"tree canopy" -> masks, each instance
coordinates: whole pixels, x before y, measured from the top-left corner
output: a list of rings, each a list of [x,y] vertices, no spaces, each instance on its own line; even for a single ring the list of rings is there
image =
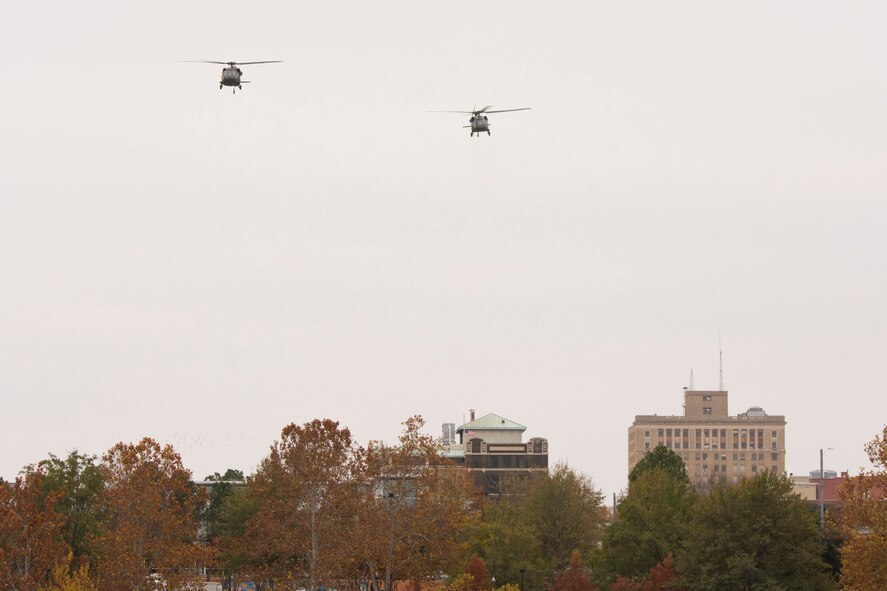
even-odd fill
[[[634,467],[629,474],[629,482],[633,482],[643,473],[649,470],[656,468],[663,470],[676,479],[689,483],[689,480],[684,462],[678,454],[662,445],[657,445],[651,452],[646,454]]]
[[[696,499],[696,494],[685,479],[676,478],[673,471],[667,471],[657,465],[639,473],[630,484],[627,495],[621,499],[617,507],[615,521],[606,531],[603,545],[602,558],[611,575],[626,577],[637,577],[642,576],[676,550],[680,542],[685,536]]]
[[[815,516],[798,496],[792,493],[792,481],[782,476],[765,472],[732,485],[720,483],[696,504],[685,538],[676,557],[683,583],[690,591],[706,591],[712,589],[727,591],[743,591],[747,589],[790,591],[826,591],[834,587],[822,557],[824,545]]]
[[[864,447],[874,468],[848,480],[841,492],[844,508],[841,523],[845,540],[842,549],[842,562],[841,581],[843,588],[849,591],[866,591],[870,589],[887,589],[887,512],[887,425],[881,432]]]

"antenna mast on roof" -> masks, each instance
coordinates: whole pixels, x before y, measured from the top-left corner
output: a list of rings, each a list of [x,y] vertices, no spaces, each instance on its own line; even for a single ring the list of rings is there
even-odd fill
[[[719,331],[719,391],[724,391],[723,368],[722,355],[721,336]]]

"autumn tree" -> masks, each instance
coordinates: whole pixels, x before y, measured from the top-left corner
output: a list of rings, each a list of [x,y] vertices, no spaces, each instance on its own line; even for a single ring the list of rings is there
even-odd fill
[[[56,494],[59,498],[55,509],[64,515],[65,521],[63,530],[64,538],[72,552],[72,568],[76,569],[82,562],[86,562],[92,552],[92,545],[99,535],[102,516],[97,499],[105,486],[100,466],[96,464],[96,457],[82,454],[74,450],[65,458],[59,458],[53,455],[38,464],[45,473],[42,486],[43,495]]]
[[[360,493],[358,485],[362,468],[362,451],[353,443],[350,431],[330,419],[312,421],[301,425],[290,424],[282,430],[280,440],[273,443],[270,453],[261,463],[248,488],[256,509],[245,525],[244,538],[252,548],[253,560],[268,575],[276,577],[306,577],[309,591],[315,591],[321,581],[338,575],[339,565],[346,560],[352,543],[351,536],[356,518],[356,502]]]
[[[145,591],[152,587],[151,576],[161,577],[170,588],[184,588],[193,581],[193,567],[202,559],[201,549],[195,543],[198,530],[197,513],[205,498],[201,490],[191,484],[191,473],[183,467],[180,456],[170,445],[162,446],[151,438],[145,438],[136,444],[118,443],[104,455],[101,467],[105,486],[98,500],[105,522],[103,534],[97,542],[98,564],[97,573],[101,588],[107,591]]]
[[[373,576],[382,575],[385,589],[390,591],[395,580],[424,580],[449,567],[457,552],[458,539],[452,533],[460,529],[468,514],[469,488],[464,471],[456,469],[440,453],[439,441],[420,431],[425,422],[420,416],[408,418],[396,446],[372,441],[367,450],[367,488],[373,492],[361,514],[367,536],[361,541],[367,564]]]
[[[63,539],[65,516],[55,510],[61,493],[44,494],[43,488],[45,473],[41,467],[29,466],[13,482],[0,485],[0,588],[12,591],[36,591],[39,585],[45,582],[51,571],[59,565],[66,566],[69,549]]]
[[[55,566],[52,571],[46,583],[39,587],[39,591],[99,591],[95,581],[91,575],[88,564],[83,564],[79,566],[75,566],[73,558],[73,553],[70,553],[66,561]]]
[[[841,586],[848,591],[866,591],[874,589],[887,589],[887,512],[887,446],[887,425],[882,432],[866,445],[866,451],[874,468],[848,480],[841,492],[843,503],[842,527],[845,540],[841,552],[842,557]]]
[[[483,559],[474,554],[469,560],[464,572],[472,576],[472,582],[471,591],[490,591],[493,587],[492,579],[489,571]]]
[[[640,586],[640,591],[683,591],[684,587],[680,583],[680,579],[679,575],[675,569],[672,555],[670,552],[664,559],[650,569]]]
[[[630,484],[628,491],[618,504],[614,523],[607,528],[604,538],[602,561],[605,570],[612,575],[627,577],[641,577],[675,551],[686,533],[696,496],[688,481],[680,476],[680,472],[655,466],[640,472]]]
[[[581,555],[577,549],[572,553],[568,567],[558,574],[553,587],[553,591],[594,591],[594,587],[587,573],[587,569],[582,566]]]
[[[792,591],[823,591],[832,589],[833,585],[822,557],[824,546],[815,516],[792,490],[792,481],[767,471],[734,485],[720,484],[696,504],[687,531],[676,558],[682,582],[690,591],[707,591],[711,589],[726,591],[742,591],[749,589]]]

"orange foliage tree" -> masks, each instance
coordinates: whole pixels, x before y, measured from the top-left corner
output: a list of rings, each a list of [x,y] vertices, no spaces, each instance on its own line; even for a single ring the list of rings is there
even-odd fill
[[[554,591],[594,591],[595,588],[581,562],[581,556],[579,550],[574,550],[571,555],[569,565],[555,578]]]
[[[204,503],[205,494],[191,484],[191,473],[183,467],[180,456],[170,445],[162,446],[151,438],[145,438],[136,444],[118,443],[103,456],[102,468],[105,486],[98,500],[104,516],[104,530],[97,541],[97,573],[101,588],[105,591],[145,591],[154,587],[155,582],[152,578],[160,577],[169,588],[182,589],[192,584],[195,578],[194,568],[204,560],[204,553],[196,543],[198,524],[196,519],[197,509]]]
[[[42,491],[44,474],[40,467],[27,467],[13,483],[0,484],[0,588],[12,591],[35,591],[41,583],[45,582],[53,569],[60,564],[67,565],[69,548],[62,540],[62,533],[65,523],[65,517],[54,509],[60,494],[44,495]]]
[[[372,577],[384,576],[384,589],[390,590],[397,579],[418,581],[432,578],[452,565],[459,542],[453,532],[459,530],[470,512],[470,489],[464,471],[452,469],[452,464],[441,455],[439,441],[420,431],[425,421],[418,415],[404,421],[404,429],[396,446],[390,446],[380,442],[372,442],[367,449],[366,486],[372,490],[372,499],[363,504],[361,518],[367,535],[362,539],[362,548]],[[381,588],[377,579],[376,588]]]
[[[493,587],[491,575],[483,559],[476,555],[471,556],[464,572],[472,576],[473,580],[471,587],[472,591],[490,591]]]
[[[680,585],[678,574],[674,568],[672,555],[670,551],[663,560],[649,569],[648,573],[640,582],[630,577],[618,577],[615,582],[610,585],[610,591],[683,591],[684,587]]]
[[[273,443],[270,454],[262,462],[249,484],[249,494],[257,508],[247,522],[240,543],[248,545],[243,552],[251,557],[256,571],[253,575],[281,579],[306,579],[308,589],[315,591],[322,580],[329,580],[339,575],[339,568],[347,559],[353,541],[361,468],[362,450],[352,442],[350,431],[330,419],[312,421],[300,426],[291,423],[282,430],[280,440]]]
[[[845,539],[841,552],[842,556],[841,585],[844,590],[851,591],[866,591],[874,589],[887,589],[887,512],[887,425],[882,432],[866,445],[866,450],[875,469],[850,479],[842,489],[843,509],[842,523]]]

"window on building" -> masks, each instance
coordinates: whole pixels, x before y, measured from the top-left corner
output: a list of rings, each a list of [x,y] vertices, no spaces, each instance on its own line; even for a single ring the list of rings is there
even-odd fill
[[[708,459],[708,453],[703,453],[702,455],[702,459],[703,461],[707,461]]]
[[[757,466],[756,464],[752,464],[751,468],[751,472],[753,473],[757,473]]]
[[[710,407],[703,407],[703,414],[706,415],[711,415],[712,413],[712,408]]]
[[[773,449],[777,449],[777,442],[775,441],[774,440],[771,444],[771,448]]]
[[[703,395],[703,400],[706,401],[710,401],[712,400],[712,396],[710,395]]]
[[[775,430],[771,432],[771,436],[773,439],[777,439],[778,435],[777,430],[776,432]]]
[[[645,430],[644,432],[644,436],[645,438],[649,438],[650,436],[650,430]]]
[[[778,459],[778,453],[771,453],[771,461],[777,461]]]
[[[701,461],[701,453],[697,452],[695,455],[695,460],[698,461],[696,462]]]
[[[738,459],[738,455],[737,453],[733,453],[732,456],[733,461],[736,462]]]
[[[658,436],[661,440],[664,436],[664,429],[660,428],[659,430],[658,428]]]
[[[650,443],[649,441],[645,441],[644,444],[644,448],[646,449],[650,449]]]
[[[771,471],[774,473],[776,473],[777,469],[777,467],[776,465],[772,465],[771,467]]]

